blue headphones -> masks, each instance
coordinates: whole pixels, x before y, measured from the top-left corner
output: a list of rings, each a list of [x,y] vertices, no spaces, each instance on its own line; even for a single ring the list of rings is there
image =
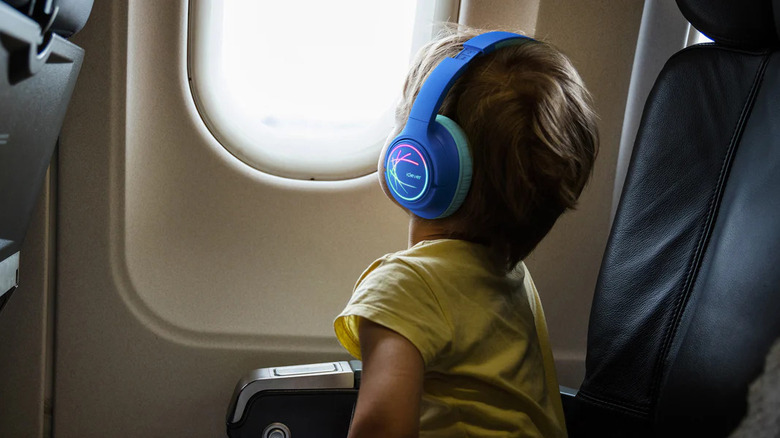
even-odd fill
[[[466,135],[454,121],[437,113],[448,91],[465,70],[470,61],[478,56],[487,54],[501,47],[532,40],[528,37],[508,32],[489,32],[470,39],[463,44],[463,49],[455,58],[446,58],[436,67],[422,86],[411,109],[408,121],[399,135],[393,139],[384,158],[384,178],[393,197],[403,206],[419,217],[430,219],[442,218],[451,215],[462,205],[470,186],[472,174],[472,164]]]

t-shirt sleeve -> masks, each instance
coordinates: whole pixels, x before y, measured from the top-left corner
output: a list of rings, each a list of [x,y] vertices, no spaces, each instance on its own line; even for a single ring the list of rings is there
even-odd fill
[[[410,341],[419,351],[426,365],[430,364],[438,354],[450,344],[452,329],[436,296],[428,285],[413,268],[403,261],[395,258],[378,260],[366,270],[356,284],[352,297],[344,310],[335,320],[334,327],[337,337],[344,348],[356,358],[361,359],[358,328],[359,318],[365,318],[398,333]]]

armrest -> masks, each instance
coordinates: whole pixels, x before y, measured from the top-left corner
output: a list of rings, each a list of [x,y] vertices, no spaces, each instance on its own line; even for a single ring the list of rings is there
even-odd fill
[[[362,362],[355,360],[257,369],[250,372],[239,381],[233,394],[227,414],[227,433],[230,438],[288,438],[292,436],[299,438],[330,436],[346,437],[354,410],[362,371]],[[568,421],[576,407],[575,397],[577,389],[559,386],[565,414]]]
[[[362,367],[361,361],[334,362],[258,369],[250,372],[237,383],[227,414],[227,433],[230,438],[249,437],[258,438],[286,438],[292,436],[298,438],[347,435],[357,397]]]

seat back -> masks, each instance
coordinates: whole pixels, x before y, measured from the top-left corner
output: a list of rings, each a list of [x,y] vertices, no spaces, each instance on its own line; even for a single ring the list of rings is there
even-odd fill
[[[64,39],[82,28],[92,8],[92,0],[0,0],[0,311],[18,284],[19,252],[63,122],[66,110],[83,58],[83,50]]]
[[[628,436],[727,436],[745,414],[748,385],[761,373],[764,359],[773,341],[780,336],[780,59],[780,0],[677,0],[685,18],[716,43],[690,47],[672,56],[661,72],[645,106],[625,185],[602,265],[591,312],[585,378],[576,399],[577,410],[570,419],[571,435]]]

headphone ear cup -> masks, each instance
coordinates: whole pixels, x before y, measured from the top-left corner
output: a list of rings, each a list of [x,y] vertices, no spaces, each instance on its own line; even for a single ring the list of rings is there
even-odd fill
[[[443,128],[449,135],[453,139],[459,164],[456,188],[452,200],[449,205],[438,218],[443,218],[452,215],[463,203],[470,188],[472,177],[472,162],[468,140],[464,131],[454,120],[442,115],[437,115],[435,120],[436,128],[439,129]]]

